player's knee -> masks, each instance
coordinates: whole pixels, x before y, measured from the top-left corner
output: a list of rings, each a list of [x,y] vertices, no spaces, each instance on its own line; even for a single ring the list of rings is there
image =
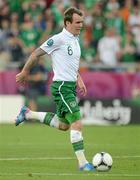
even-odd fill
[[[71,129],[81,131],[82,129],[82,124],[81,120],[80,120],[73,122],[71,125]]]
[[[63,131],[67,131],[68,130],[70,126],[66,124],[60,124],[59,127],[59,129]]]

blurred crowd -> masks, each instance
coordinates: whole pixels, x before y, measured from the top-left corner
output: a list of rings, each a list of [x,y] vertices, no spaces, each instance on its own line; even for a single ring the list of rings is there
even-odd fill
[[[123,63],[130,64],[140,62],[140,0],[69,0],[7,0],[0,0],[0,66],[0,70],[17,69],[23,65],[32,51],[46,40],[50,36],[61,31],[63,26],[63,14],[66,8],[70,6],[75,6],[84,11],[85,19],[84,27],[80,36],[81,51],[82,63],[86,66],[92,67],[91,66],[97,64],[101,64],[108,67],[115,67],[119,64]],[[51,68],[50,61],[44,61],[46,67],[50,70]],[[44,58],[48,59],[50,58],[45,56]]]

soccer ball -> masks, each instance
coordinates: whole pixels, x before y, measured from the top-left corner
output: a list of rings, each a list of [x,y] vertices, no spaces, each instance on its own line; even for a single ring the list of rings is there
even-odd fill
[[[113,162],[112,158],[110,154],[106,152],[101,152],[96,154],[95,154],[92,160],[93,165],[97,171],[107,171],[111,169]]]

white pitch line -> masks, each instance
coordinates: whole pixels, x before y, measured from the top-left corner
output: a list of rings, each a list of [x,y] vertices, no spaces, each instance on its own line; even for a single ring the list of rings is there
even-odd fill
[[[0,173],[0,176],[32,176],[30,177],[35,176],[93,176],[106,177],[104,176],[113,177],[140,177],[140,174],[110,174],[102,173],[98,174],[100,173],[96,173],[92,172],[94,173],[84,173],[86,174],[80,173]]]
[[[28,157],[20,158],[16,157],[14,158],[0,158],[0,161],[17,161],[22,160],[20,161],[29,160],[72,160],[76,158],[70,157]]]
[[[19,158],[21,157],[17,158],[19,157],[14,157],[12,158],[0,158],[0,161],[19,161],[34,160],[73,160],[76,158],[72,157],[27,157]],[[132,158],[136,159],[134,158],[140,158],[140,155],[135,155],[137,156],[113,156],[113,159],[121,159],[119,158],[126,159],[134,159]]]
[[[124,159],[127,158],[125,159],[134,158],[140,158],[140,155],[136,155],[132,156],[123,155],[121,156],[115,156],[112,158],[119,159],[121,158]]]

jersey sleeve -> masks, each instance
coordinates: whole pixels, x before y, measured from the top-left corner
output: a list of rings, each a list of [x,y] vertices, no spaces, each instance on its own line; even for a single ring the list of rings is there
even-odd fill
[[[60,45],[60,41],[58,35],[57,37],[56,35],[51,37],[41,45],[40,48],[46,52],[47,54],[51,54],[54,50],[58,49]]]

